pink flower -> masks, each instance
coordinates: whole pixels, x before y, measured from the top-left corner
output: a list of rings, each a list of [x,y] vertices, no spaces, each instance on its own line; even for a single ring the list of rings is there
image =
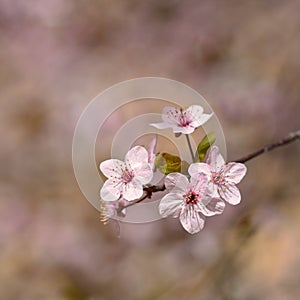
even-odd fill
[[[189,134],[193,132],[198,127],[202,125],[209,120],[212,114],[207,114],[203,113],[203,108],[198,105],[192,105],[186,109],[178,108],[180,109],[174,107],[168,106],[163,109],[162,117],[163,121],[162,123],[149,124],[159,129],[172,128],[174,133],[178,133]]]
[[[122,199],[115,201],[109,201],[109,202],[101,200],[100,209],[100,220],[105,224],[106,224],[112,219],[114,219],[119,216],[124,217],[125,217],[126,213],[126,208],[122,209],[126,204],[126,200]]]
[[[172,173],[166,176],[165,183],[166,188],[172,191],[163,197],[159,205],[159,211],[162,217],[166,217],[171,215],[174,217],[179,217],[181,223],[185,230],[192,234],[199,232],[204,226],[205,220],[205,216],[211,216],[222,213],[226,204],[220,199],[212,197],[207,189],[208,179],[206,175],[201,174],[196,178],[191,178],[190,183],[186,176],[180,173]]]
[[[113,201],[117,200],[121,197],[129,201],[137,199],[141,197],[143,193],[143,184],[147,184],[151,181],[153,174],[151,167],[148,162],[148,152],[144,147],[136,146],[129,150],[125,158],[125,162],[115,159],[111,159],[104,161],[100,164],[100,169],[102,172],[108,179],[104,184],[100,192],[101,198],[106,201]]]
[[[209,187],[214,194],[218,194],[222,199],[233,205],[240,203],[241,199],[241,195],[238,188],[236,186],[242,179],[245,175],[247,170],[245,164],[232,162],[226,164],[217,146],[212,146],[209,151],[206,161],[206,163],[197,163],[191,164],[189,171],[191,176],[194,177],[201,176],[198,174],[205,174],[209,176]]]

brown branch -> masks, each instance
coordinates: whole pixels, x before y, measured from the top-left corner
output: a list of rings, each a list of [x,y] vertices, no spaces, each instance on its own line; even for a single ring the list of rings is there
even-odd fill
[[[272,150],[277,148],[288,144],[299,139],[300,139],[300,130],[289,134],[288,136],[277,142],[269,144],[258,150],[239,159],[233,161],[236,161],[234,162],[244,163],[260,155],[271,151]]]
[[[166,189],[165,185],[158,186],[152,185],[154,186],[144,187],[143,190],[146,191],[149,195],[150,193],[150,197],[148,198],[151,198],[152,193],[156,192],[163,191]]]
[[[235,160],[235,162],[244,163],[260,155],[271,151],[272,150],[282,146],[286,145],[299,139],[300,139],[300,130],[295,132],[291,133],[286,137],[277,142],[267,145],[260,149],[237,160]],[[119,214],[123,209],[124,209],[139,203],[148,198],[150,199],[153,193],[163,191],[166,189],[165,185],[157,186],[153,185],[151,186],[147,186],[143,188],[143,189],[145,193],[141,198],[131,202],[124,206],[122,206],[117,210]]]
[[[148,194],[147,192],[144,196],[136,200],[131,202],[126,205],[122,206],[119,206],[118,210],[117,208],[117,212],[118,214],[122,212],[122,210],[134,205],[140,202],[141,202],[147,198],[148,198]]]
[[[122,211],[122,210],[129,207],[139,203],[148,198],[150,199],[152,197],[152,193],[156,192],[163,191],[166,189],[165,185],[158,186],[152,185],[153,186],[144,187],[143,189],[146,193],[141,198],[131,202],[126,205],[122,206],[117,209],[117,213],[123,212]]]

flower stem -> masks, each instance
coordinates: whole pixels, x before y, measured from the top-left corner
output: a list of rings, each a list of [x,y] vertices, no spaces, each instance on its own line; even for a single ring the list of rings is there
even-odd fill
[[[186,137],[189,149],[191,154],[192,160],[193,163],[194,161],[194,155],[190,140],[189,135],[187,134],[185,135]]]
[[[265,146],[258,150],[243,157],[239,159],[235,160],[235,162],[244,163],[264,153],[270,152],[272,150],[277,148],[288,144],[298,139],[300,139],[300,129],[299,131],[293,132],[284,138],[276,142]]]

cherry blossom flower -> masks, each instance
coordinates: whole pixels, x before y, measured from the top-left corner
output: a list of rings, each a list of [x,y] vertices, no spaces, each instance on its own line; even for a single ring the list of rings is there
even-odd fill
[[[185,109],[168,106],[163,109],[162,117],[163,121],[162,123],[154,123],[150,125],[155,127],[159,129],[172,128],[174,133],[178,133],[189,134],[193,132],[198,127],[202,125],[209,120],[212,114],[207,114],[203,113],[203,108],[198,105],[193,105]]]
[[[122,199],[114,201],[105,201],[101,199],[100,206],[100,220],[105,224],[106,224],[112,219],[114,219],[119,216],[120,217],[125,217],[126,213],[126,208],[122,209],[122,207],[125,207],[128,202],[126,200]],[[119,212],[120,208],[122,210]]]
[[[150,164],[148,162],[148,152],[144,147],[136,146],[128,151],[125,158],[125,162],[117,159],[111,159],[104,161],[100,164],[100,169],[102,172],[108,179],[104,184],[100,192],[101,198],[106,201],[115,201],[122,197],[126,200],[131,201],[140,198],[143,193],[143,184],[147,184],[151,181],[153,174]]]
[[[155,164],[154,164],[156,156],[155,151],[156,146],[157,142],[157,135],[155,135],[155,136],[151,141],[148,147],[148,162],[150,165],[153,171],[155,168]]]
[[[241,195],[239,190],[236,186],[243,178],[245,176],[247,169],[245,165],[241,163],[230,162],[226,164],[224,159],[220,153],[217,146],[212,146],[209,151],[207,155],[206,163],[197,163],[191,164],[190,169],[190,175],[196,178],[201,174],[205,174],[209,176],[209,188],[212,190],[213,194],[217,194],[224,200],[233,205],[240,203],[241,199]]]
[[[211,216],[222,213],[225,207],[225,203],[220,198],[211,197],[210,192],[207,188],[208,180],[207,176],[205,174],[201,174],[195,178],[191,178],[190,183],[186,176],[180,173],[172,173],[166,176],[165,183],[166,188],[171,191],[163,197],[159,205],[159,211],[162,217],[166,217],[168,216],[179,217],[181,224],[186,231],[192,234],[199,232],[204,226],[205,220],[205,216]]]

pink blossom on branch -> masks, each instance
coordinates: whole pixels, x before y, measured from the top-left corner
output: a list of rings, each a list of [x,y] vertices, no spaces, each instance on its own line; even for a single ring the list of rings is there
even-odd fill
[[[101,200],[100,203],[100,220],[105,224],[106,224],[112,219],[114,219],[118,217],[125,217],[126,213],[126,208],[122,209],[122,208],[126,206],[128,202],[125,200],[121,198],[120,200],[112,201],[107,201]],[[120,212],[118,211],[121,210]]]
[[[209,187],[215,195],[219,195],[222,199],[233,205],[240,203],[241,199],[241,195],[238,188],[236,186],[243,178],[245,176],[247,169],[245,165],[241,163],[230,162],[226,164],[224,159],[220,153],[217,146],[212,146],[209,151],[207,156],[206,163],[195,163],[191,165],[189,170],[192,177],[196,178],[202,174],[206,174],[209,178]]]
[[[147,184],[151,181],[153,174],[152,168],[148,162],[148,152],[144,147],[136,146],[128,151],[125,158],[125,162],[117,159],[111,159],[104,161],[100,164],[100,169],[102,172],[108,179],[104,184],[100,192],[101,198],[106,201],[114,201],[122,197],[126,200],[131,201],[140,198],[143,194],[143,184]]]
[[[184,109],[168,106],[164,107],[162,115],[163,123],[154,123],[150,125],[155,127],[159,129],[172,128],[174,133],[178,133],[189,134],[193,132],[198,127],[202,125],[208,121],[213,114],[207,114],[203,113],[203,108],[198,105],[192,105],[186,109]]]
[[[165,181],[165,186],[170,192],[163,197],[159,205],[159,211],[162,217],[172,216],[175,217],[179,217],[181,223],[186,231],[192,234],[196,233],[203,229],[205,221],[205,216],[211,216],[222,213],[225,207],[225,203],[220,199],[212,196],[207,188],[208,180],[207,176],[201,173],[197,178],[193,178],[189,181],[187,177],[180,173],[172,173],[167,175]]]

